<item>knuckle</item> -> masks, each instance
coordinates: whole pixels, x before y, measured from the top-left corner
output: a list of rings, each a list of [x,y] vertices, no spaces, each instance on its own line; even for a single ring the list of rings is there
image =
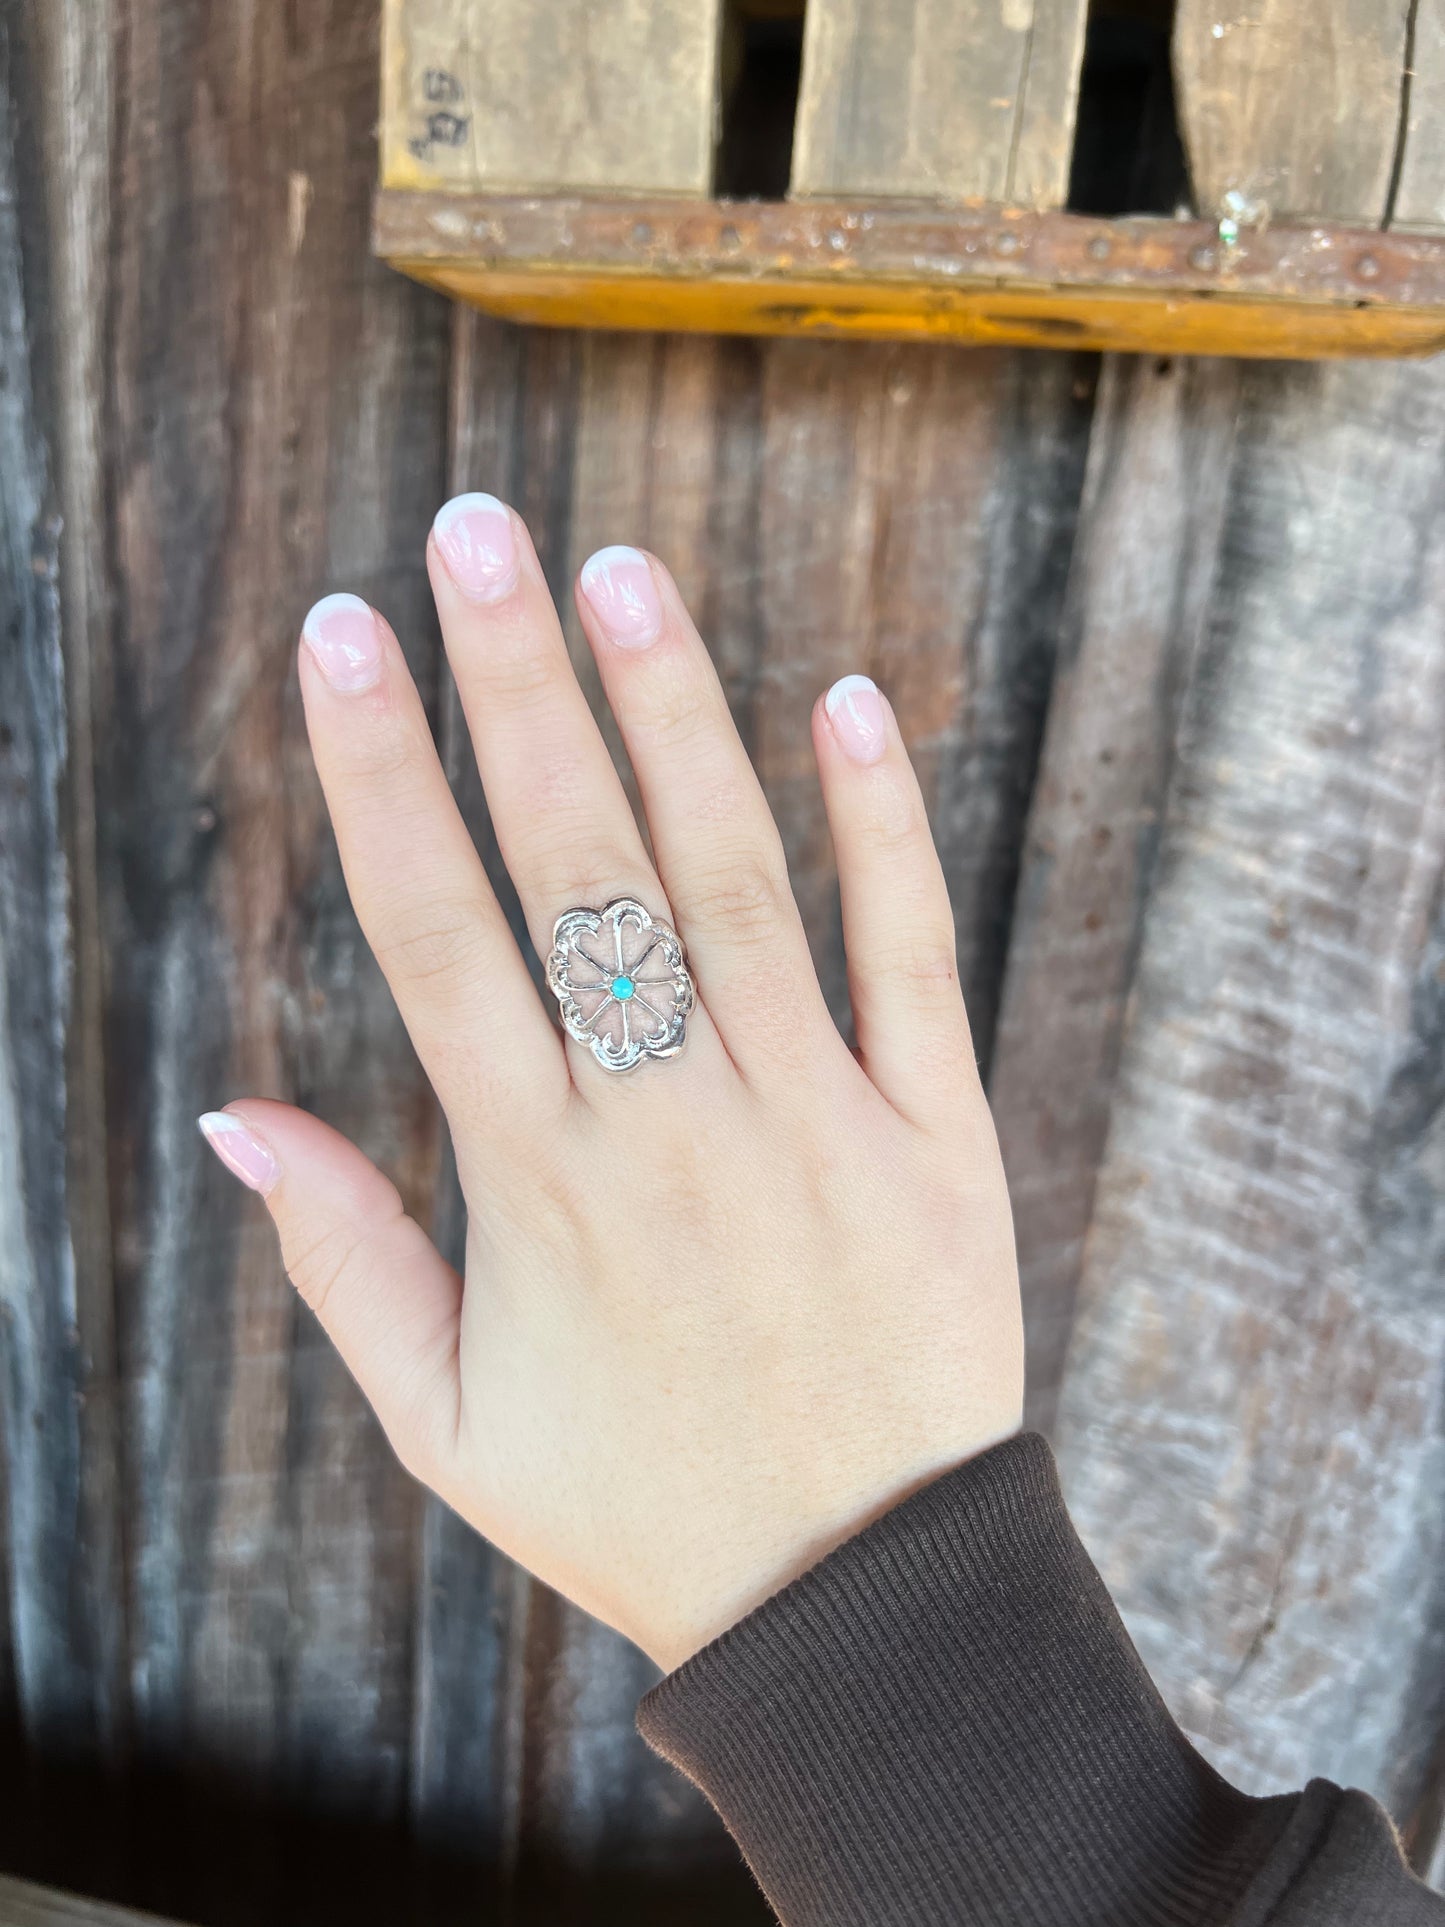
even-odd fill
[[[791,894],[785,870],[754,854],[721,866],[697,881],[688,897],[687,922],[724,932],[730,941],[753,941],[773,936],[789,913]]]
[[[314,1314],[324,1323],[328,1304],[339,1283],[355,1266],[360,1247],[355,1235],[348,1229],[332,1223],[300,1247],[286,1253],[286,1271],[298,1293]]]
[[[714,702],[696,677],[687,675],[669,681],[657,691],[650,710],[642,725],[645,735],[654,743],[665,745],[670,752],[682,751],[717,729],[720,719]]]
[[[434,1489],[441,1484],[449,1461],[446,1414],[450,1401],[442,1386],[442,1372],[434,1362],[401,1378],[393,1389],[396,1411],[386,1429],[389,1440],[404,1470],[421,1483]]]
[[[596,849],[579,858],[576,846],[561,845],[535,866],[533,874],[545,892],[560,907],[579,903],[598,909],[622,893],[638,896],[656,914],[660,914],[657,883],[639,877],[637,856],[624,856],[621,852]]]
[[[931,848],[931,827],[918,798],[895,793],[881,798],[872,814],[859,824],[856,832],[859,843],[870,856],[886,860],[913,853],[921,847]]]
[[[502,653],[489,653],[486,658],[484,672],[488,694],[495,702],[523,711],[552,700],[562,680],[563,664],[552,651],[529,646]],[[569,666],[564,673],[572,674]]]
[[[381,783],[389,793],[404,795],[431,748],[407,722],[390,710],[372,719],[372,726],[350,731],[341,746],[344,760],[353,772],[371,784]]]
[[[477,964],[477,919],[470,906],[446,905],[415,911],[378,935],[371,946],[387,979],[413,986],[452,981],[473,975]]]
[[[881,946],[872,947],[861,967],[861,975],[870,987],[901,991],[924,1003],[951,1000],[960,996],[956,949],[952,933],[933,935],[918,932]]]

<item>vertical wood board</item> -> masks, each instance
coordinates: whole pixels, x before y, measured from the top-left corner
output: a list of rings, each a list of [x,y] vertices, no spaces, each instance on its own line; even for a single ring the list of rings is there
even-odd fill
[[[1171,1704],[1228,1775],[1253,1788],[1284,1788],[1317,1773],[1378,1793],[1427,1855],[1432,1842],[1415,1823],[1431,1791],[1445,1699],[1440,1491],[1445,1350],[1445,1140],[1441,1140],[1445,954],[1445,658],[1439,646],[1445,594],[1445,370],[1353,367],[1246,372],[1238,454],[1214,607],[1189,693],[1095,1207],[1060,1424],[1067,1490],[1082,1530]]]
[[[1060,207],[1067,194],[1086,11],[1083,0],[827,0],[808,0],[804,62],[793,149],[792,193],[799,196],[855,195],[952,200],[974,197],[1037,207]]]
[[[195,1115],[245,1091],[309,1100],[388,1167],[415,1208],[427,1209],[435,1152],[434,1105],[347,902],[302,728],[292,654],[311,599],[342,583],[372,597],[409,641],[424,692],[433,688],[436,643],[421,558],[427,519],[443,485],[445,328],[442,306],[369,261],[366,246],[379,48],[371,0],[284,16],[132,0],[116,24],[116,135],[108,154],[109,272],[83,291],[104,317],[105,369],[88,405],[106,479],[101,523],[75,533],[106,570],[88,645],[94,683],[101,921],[107,986],[106,1093],[124,1403],[132,1710],[134,1898],[208,1920],[353,1918],[358,1895],[384,1906],[403,1886],[380,1844],[404,1828],[411,1715],[410,1642],[420,1505],[353,1383],[282,1277],[270,1224],[204,1151]],[[361,1846],[326,1831],[338,1814],[369,1823]]]
[[[1088,466],[1039,776],[1032,800],[989,1091],[1013,1201],[1028,1347],[1028,1423],[1052,1430],[1110,1112],[1120,1039],[1169,786],[1180,699],[1213,593],[1232,456],[1239,378],[1235,364],[1107,357],[1090,437]]]
[[[5,1502],[6,1729],[0,1736],[8,1788],[0,1842],[54,1868],[69,1831],[59,1815],[26,1804],[17,1752],[83,1751],[107,1787],[126,1745],[124,1592],[113,1307],[105,1210],[99,1058],[99,975],[93,920],[88,700],[74,586],[65,582],[60,543],[67,497],[61,473],[70,417],[67,389],[82,328],[67,337],[59,318],[68,285],[65,242],[82,258],[90,201],[73,171],[74,149],[60,120],[72,10],[56,8],[42,24],[13,5],[0,9],[0,606],[5,628],[0,650],[0,1373]],[[46,197],[50,186],[74,193],[75,233],[52,232]],[[95,1862],[113,1876],[114,1832],[107,1820],[92,1831]]]
[[[1197,0],[1177,0],[1173,52],[1178,110],[1198,211],[1208,217],[1230,214],[1247,222],[1321,217],[1377,226],[1385,220],[1399,139],[1412,0]]]
[[[1391,227],[1445,231],[1445,0],[1415,0],[1409,19],[1406,80],[1402,93],[1401,148],[1394,196],[1390,211]]]

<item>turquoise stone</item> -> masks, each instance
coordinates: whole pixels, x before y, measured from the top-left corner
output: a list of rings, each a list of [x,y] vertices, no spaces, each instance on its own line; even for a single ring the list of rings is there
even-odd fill
[[[611,988],[613,996],[620,1001],[627,1001],[633,997],[635,989],[633,981],[628,975],[619,975],[613,978]]]

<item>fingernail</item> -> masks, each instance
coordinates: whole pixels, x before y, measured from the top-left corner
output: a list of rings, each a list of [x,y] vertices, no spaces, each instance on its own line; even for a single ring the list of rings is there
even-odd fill
[[[876,685],[867,676],[847,675],[834,684],[825,697],[825,710],[840,744],[851,759],[865,765],[881,759],[887,745],[887,716],[881,695]]]
[[[379,678],[383,663],[383,646],[375,615],[367,603],[352,594],[338,593],[321,598],[309,612],[303,625],[302,634],[324,678],[336,691],[355,692],[370,688]]]
[[[454,584],[470,599],[488,603],[499,600],[515,586],[519,571],[519,554],[511,516],[505,505],[487,493],[468,493],[448,501],[436,515],[432,529],[437,549]]]
[[[249,1188],[264,1195],[272,1189],[280,1175],[280,1165],[268,1145],[237,1117],[223,1111],[203,1114],[198,1120],[199,1127],[207,1142],[227,1169]]]
[[[642,648],[655,640],[662,630],[663,614],[657,587],[647,558],[633,547],[615,546],[599,550],[585,563],[580,575],[580,589],[613,642],[624,648]]]

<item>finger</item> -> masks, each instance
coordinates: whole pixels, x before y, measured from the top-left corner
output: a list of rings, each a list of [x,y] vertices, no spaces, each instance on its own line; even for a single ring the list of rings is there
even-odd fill
[[[200,1118],[200,1129],[223,1164],[246,1185],[260,1193],[279,1233],[283,1260],[290,1279],[320,1321],[371,1405],[403,1463],[429,1485],[445,1486],[461,1413],[458,1343],[462,1288],[460,1278],[404,1209],[395,1187],[352,1143],[310,1115],[280,1102],[248,1100]]]
[[[618,896],[635,898],[661,922],[674,919],[619,777],[574,670],[539,561],[520,517],[491,496],[470,493],[445,505],[433,526],[428,562],[447,651],[469,726],[495,834],[539,953],[547,955],[558,915],[578,907],[599,909]],[[689,1051],[693,1061],[717,1046],[707,1013],[700,1006],[689,1021]],[[581,1089],[600,1073],[586,1046],[571,1040],[568,1048]]]
[[[308,729],[353,905],[443,1105],[488,1092],[509,1109],[521,1089],[545,1091],[550,1067],[560,1089],[567,1085],[563,1055],[449,789],[419,696],[393,633],[374,611],[353,595],[336,595],[319,602],[305,620],[299,673]]]
[[[659,870],[696,966],[703,995],[734,1058],[764,1063],[790,1042],[811,1042],[811,1024],[826,1023],[826,1011],[789,881],[782,842],[709,656],[667,571],[654,557],[620,546],[594,554],[579,574],[577,605],[638,781]]]
[[[599,907],[620,894],[638,898],[656,916],[669,919],[664,897],[621,781],[575,673],[539,561],[520,517],[492,496],[469,493],[446,504],[436,518],[427,555],[446,648],[470,730],[495,835],[539,953],[546,955],[556,917],[570,907]]]
[[[850,676],[835,684],[814,708],[813,737],[839,873],[848,977],[862,1065],[876,1086],[901,1113],[926,1125],[955,1110],[961,1090],[978,1091],[977,1071],[957,971],[955,926],[947,888],[917,781],[889,705],[868,677]]]

